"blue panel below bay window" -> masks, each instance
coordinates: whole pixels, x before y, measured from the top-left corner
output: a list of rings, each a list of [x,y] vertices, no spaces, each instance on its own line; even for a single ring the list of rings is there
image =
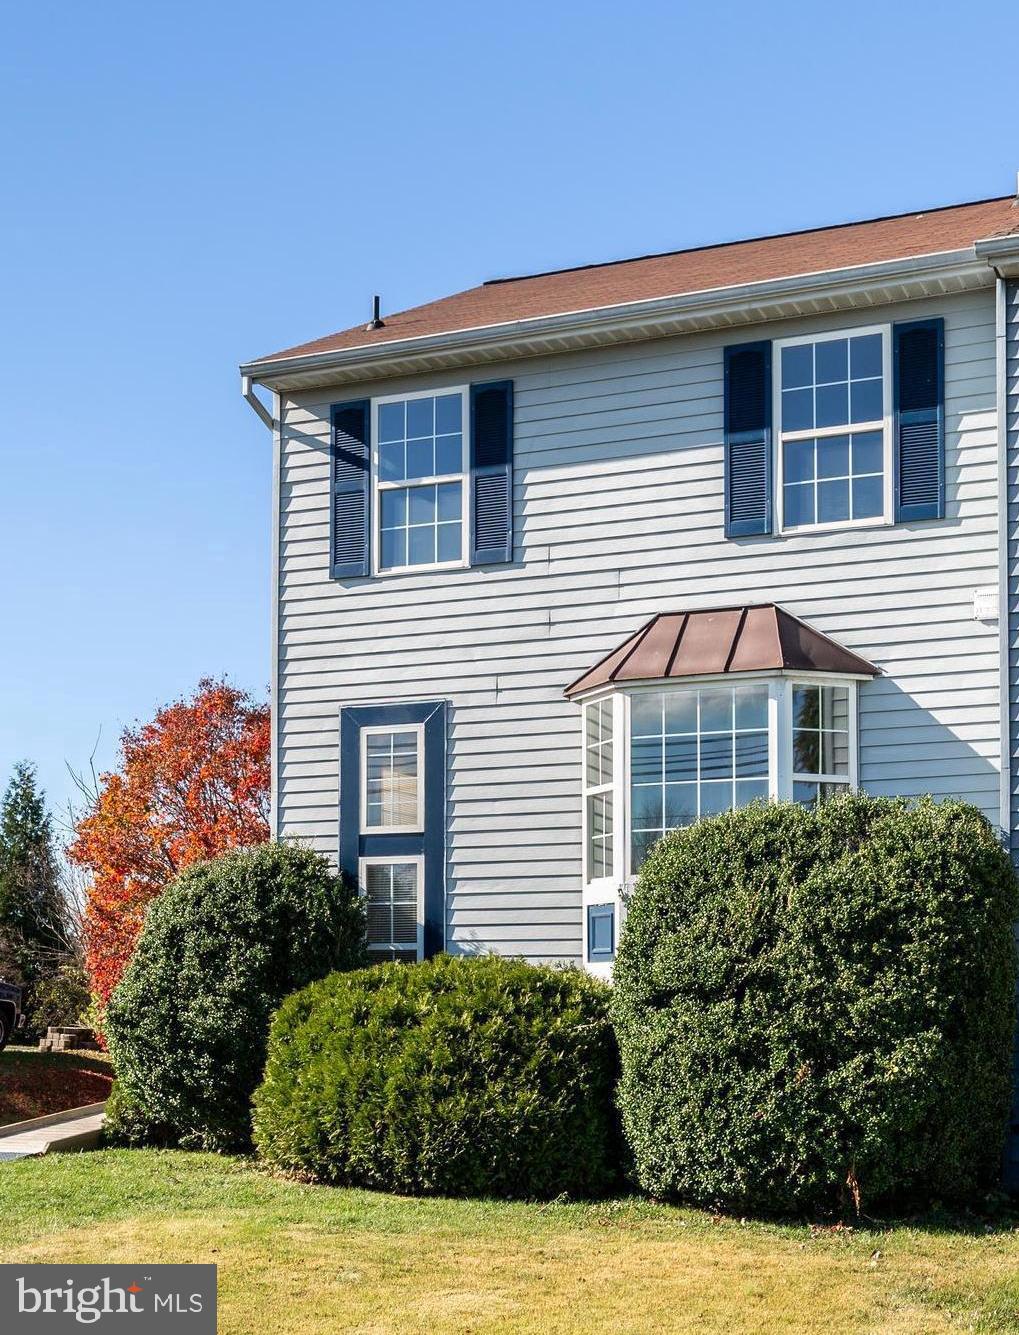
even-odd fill
[[[611,904],[589,905],[587,912],[588,920],[588,961],[593,963],[600,962],[611,962],[615,957],[615,906]]]

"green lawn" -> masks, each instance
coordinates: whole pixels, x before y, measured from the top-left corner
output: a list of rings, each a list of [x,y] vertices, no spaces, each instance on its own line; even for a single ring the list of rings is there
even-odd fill
[[[270,1329],[277,1335],[335,1332],[642,1332],[873,1332],[1019,1332],[1019,1217],[957,1223],[933,1219],[901,1228],[843,1231],[746,1223],[629,1200],[593,1205],[538,1206],[408,1199],[294,1184],[268,1178],[243,1161],[180,1153],[107,1151],[0,1164],[0,1247],[4,1261],[214,1261],[220,1266],[221,1333],[243,1335]]]

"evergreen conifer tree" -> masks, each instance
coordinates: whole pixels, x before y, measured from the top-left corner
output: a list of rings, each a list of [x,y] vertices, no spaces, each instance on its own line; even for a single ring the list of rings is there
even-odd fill
[[[21,976],[17,981],[31,985],[53,970],[67,952],[66,914],[60,884],[58,864],[53,842],[52,823],[32,765],[22,762],[16,766],[0,806],[0,957],[8,971],[13,966]]]

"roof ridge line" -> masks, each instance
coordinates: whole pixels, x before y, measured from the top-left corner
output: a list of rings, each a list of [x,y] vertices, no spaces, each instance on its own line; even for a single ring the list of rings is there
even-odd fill
[[[995,203],[1016,198],[1009,194],[903,211],[894,214],[855,219],[844,222],[736,238],[731,240],[640,254],[611,260],[597,261],[534,272],[502,276],[485,280],[478,286],[487,287],[629,264],[755,243],[809,235],[907,218],[915,218],[937,213]]]

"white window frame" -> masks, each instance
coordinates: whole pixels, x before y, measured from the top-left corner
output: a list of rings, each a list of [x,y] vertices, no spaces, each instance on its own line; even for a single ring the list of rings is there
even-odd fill
[[[470,562],[471,513],[469,385],[455,385],[371,398],[371,402],[372,570],[376,578],[440,570],[468,568]],[[434,398],[455,394],[461,395],[462,411],[462,452],[460,473],[436,475],[423,479],[382,482],[380,476],[379,409],[386,404],[424,398]],[[387,490],[407,490],[417,486],[459,482],[461,486],[461,556],[458,560],[381,568],[381,493]]]
[[[401,725],[389,724],[364,726],[360,728],[359,753],[359,822],[361,835],[424,834],[425,788],[425,767],[424,723],[409,723]],[[414,824],[370,826],[367,823],[367,740],[369,736],[411,732],[415,734],[417,755],[417,791],[416,818]]]
[[[788,787],[791,800],[796,782],[836,785],[854,792],[858,787],[859,755],[858,703],[858,690],[854,688],[854,680],[816,674],[794,674],[789,677],[787,697],[787,715],[782,727],[782,734],[786,738],[788,747]],[[847,728],[849,735],[848,775],[828,774],[807,775],[796,771],[793,750],[793,705],[794,691],[796,686],[836,686],[849,687]]]
[[[583,735],[583,771],[582,776],[583,798],[583,871],[585,886],[605,885],[613,882],[616,868],[616,853],[618,837],[616,819],[617,815],[616,788],[615,776],[618,762],[616,758],[618,714],[613,697],[604,693],[584,702],[582,709]],[[588,745],[587,740],[587,709],[607,702],[610,710],[613,757],[613,769],[612,776],[607,783],[589,786],[587,780]],[[604,876],[597,877],[592,876],[592,850],[590,824],[590,797],[611,794],[612,826],[612,865]]]
[[[359,859],[359,892],[367,906],[367,867],[374,865],[388,866],[413,864],[416,868],[417,902],[416,917],[416,943],[391,942],[385,945],[377,944],[367,946],[369,954],[400,950],[416,949],[418,962],[424,958],[424,879],[425,871],[423,855],[400,856],[390,854],[363,856]]]
[[[774,342],[772,363],[772,407],[773,469],[776,482],[777,532],[790,536],[810,533],[839,531],[848,528],[870,528],[891,525],[894,520],[893,431],[892,341],[890,324],[877,324],[787,337]],[[882,340],[882,377],[884,414],[882,419],[872,422],[783,432],[781,422],[782,400],[781,372],[782,350],[789,347],[844,339],[880,333]],[[798,440],[842,436],[878,430],[883,432],[883,513],[879,516],[786,527],[784,509],[783,442]]]

